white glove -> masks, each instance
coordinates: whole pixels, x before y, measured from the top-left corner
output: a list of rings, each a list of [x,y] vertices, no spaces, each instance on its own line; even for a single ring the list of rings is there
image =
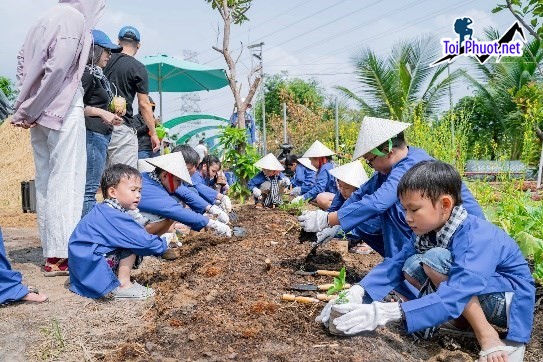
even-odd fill
[[[302,228],[307,232],[318,232],[331,226],[328,223],[328,214],[330,213],[320,210],[315,211],[310,211],[299,216],[298,219]]]
[[[312,244],[313,247],[317,245],[321,245],[320,246],[324,245],[330,241],[330,240],[336,236],[340,229],[340,225],[335,225],[337,226],[328,227],[317,233],[317,241]]]
[[[334,322],[336,329],[342,332],[346,335],[353,335],[365,331],[375,330],[378,326],[382,326],[391,321],[399,321],[402,317],[401,308],[399,302],[388,303],[378,302],[374,302],[370,304],[354,305],[349,304],[335,305],[333,308],[344,315],[335,319]]]
[[[288,188],[291,184],[291,182],[289,178],[287,177],[284,178],[280,180],[280,185],[286,188],[287,186]]]
[[[303,201],[303,196],[299,195],[301,196],[298,196],[291,200],[291,203],[294,204],[300,202],[302,199]]]
[[[291,190],[290,195],[293,196],[300,196],[301,194],[301,187],[295,187]]]
[[[215,203],[218,206],[225,212],[228,213],[232,212],[232,206],[231,201],[229,197],[225,195],[222,195],[222,197],[220,200],[216,200]]]
[[[209,208],[208,212],[217,218],[217,220],[225,224],[227,224],[230,222],[229,217],[220,207],[213,205]]]
[[[361,305],[363,296],[365,292],[363,287],[358,284],[356,284],[349,289],[344,297],[350,302],[347,304],[352,304]],[[316,317],[315,321],[323,323],[328,328],[328,323],[332,306],[336,305],[335,301],[335,300],[330,300],[321,312],[321,314],[317,317]]]
[[[207,227],[213,230],[216,235],[220,236],[224,236],[229,238],[232,236],[232,232],[231,228],[227,225],[215,220],[211,219],[210,219],[208,225],[207,223]]]
[[[255,187],[253,187],[252,192],[253,196],[257,199],[261,198],[262,192],[259,188]]]

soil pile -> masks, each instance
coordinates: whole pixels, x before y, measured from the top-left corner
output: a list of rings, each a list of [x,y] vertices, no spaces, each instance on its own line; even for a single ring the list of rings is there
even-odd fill
[[[21,209],[21,182],[30,180],[34,178],[35,170],[32,149],[30,141],[30,131],[17,127],[13,127],[7,119],[0,126],[0,170],[2,170],[2,175],[0,178],[0,209]]]
[[[323,276],[316,277],[295,275],[296,270],[312,271],[318,269],[338,270],[346,264],[349,279],[356,281],[382,259],[377,255],[340,254],[337,247],[327,247],[306,261],[310,246],[297,243],[299,233],[293,216],[278,210],[262,210],[246,207],[239,211],[240,226],[247,228],[247,237],[227,240],[211,238],[207,235],[197,234],[184,241],[181,258],[175,261],[158,265],[153,269],[145,268],[137,279],[156,288],[155,305],[145,326],[111,356],[113,360],[165,361],[186,360],[323,361],[472,361],[478,351],[476,343],[469,340],[460,342],[438,337],[431,341],[414,344],[399,323],[353,338],[333,337],[314,320],[325,304],[302,304],[279,301],[282,293],[305,294],[289,291],[292,284],[309,283],[321,284],[332,282],[332,278]],[[527,360],[542,360],[541,349],[541,321],[534,325],[534,338],[528,350]],[[442,345],[457,349],[461,346],[463,352],[445,350]],[[265,261],[268,257],[273,264],[268,271]]]

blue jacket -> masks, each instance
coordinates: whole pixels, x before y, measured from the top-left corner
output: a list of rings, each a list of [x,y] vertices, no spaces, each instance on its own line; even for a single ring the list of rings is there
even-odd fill
[[[535,295],[534,281],[530,273],[529,267],[516,242],[502,230],[489,222],[471,215],[468,216],[454,234],[448,248],[452,252],[453,261],[450,271],[448,280],[440,284],[436,292],[420,298],[402,303],[401,307],[405,314],[407,329],[410,333],[454,319],[459,317],[472,296],[500,292],[513,292],[514,294],[510,308],[507,339],[518,342],[525,343],[529,341],[533,322]],[[401,260],[396,261],[403,265]]]
[[[166,190],[163,186],[150,178],[146,173],[142,173],[142,188],[141,199],[138,207],[140,211],[156,215],[182,223],[190,227],[191,229],[199,231],[207,225],[210,220],[206,217],[196,213],[189,209],[185,208],[171,195]]]
[[[253,145],[256,141],[256,127],[254,119],[250,113],[246,111],[245,116],[245,121],[248,139],[248,144]],[[231,115],[230,120],[230,125],[233,127],[237,127],[238,119],[238,114],[239,113],[235,112]]]
[[[104,204],[96,204],[92,210],[80,220],[70,238],[68,248],[68,263],[70,274],[70,290],[82,296],[92,298],[99,298],[104,296],[120,285],[117,277],[109,266],[104,256],[108,253],[118,249],[127,249],[139,256],[160,255],[166,251],[167,247],[166,241],[149,233],[129,215]]]
[[[174,195],[188,206],[194,211],[202,215],[206,210],[210,203],[205,200],[200,196],[196,189],[196,192],[192,191],[188,186],[182,185],[175,190]]]
[[[206,201],[213,205],[219,192],[214,189],[209,187],[206,183],[204,179],[198,171],[191,175],[192,186],[197,190],[199,195]]]
[[[326,192],[335,193],[338,191],[335,178],[328,171],[335,167],[331,162],[327,162],[319,169],[316,175],[316,181],[313,187],[308,191],[302,195],[305,200],[312,200],[316,198],[319,193]]]
[[[263,183],[267,181],[265,176],[263,172],[261,170],[260,172],[250,179],[247,185],[247,189],[252,190],[254,187],[259,188],[262,184]],[[279,179],[283,179],[287,177],[282,173],[278,174]]]
[[[316,179],[316,172],[308,168],[301,164],[298,163],[291,181],[293,187],[301,187],[301,194],[305,194],[314,186]]]
[[[416,251],[411,245],[414,238],[414,234],[405,221],[404,210],[397,196],[397,187],[400,179],[410,168],[419,162],[433,159],[424,150],[413,147],[409,147],[407,156],[393,166],[391,171],[387,176],[377,172],[348,199],[338,212],[339,221],[343,230],[348,231],[357,228],[364,232],[371,233],[373,232],[364,230],[367,221],[377,216],[381,218],[382,246],[378,237],[371,241],[377,245],[368,244],[385,257],[384,261],[376,266],[359,282],[365,289],[368,295],[375,300],[381,300],[398,284],[398,280],[403,280],[403,275],[400,267],[396,267],[392,258],[410,256]],[[470,214],[485,219],[482,210],[467,187],[462,183],[462,195],[463,205]]]
[[[9,262],[6,256],[6,251],[4,245],[2,233],[0,228],[0,304],[17,301],[26,296],[29,292],[27,287],[22,284],[22,278],[21,273],[12,270]]]

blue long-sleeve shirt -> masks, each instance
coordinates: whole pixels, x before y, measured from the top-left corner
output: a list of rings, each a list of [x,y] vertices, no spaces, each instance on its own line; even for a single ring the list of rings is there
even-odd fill
[[[293,187],[301,187],[301,194],[305,194],[314,186],[316,179],[316,172],[308,168],[301,164],[297,164],[294,174],[291,181]]]
[[[198,171],[197,171],[191,175],[192,186],[196,189],[199,195],[206,201],[213,205],[219,192],[214,189],[207,186],[204,179]]]
[[[312,188],[308,191],[302,195],[305,200],[312,200],[316,198],[319,193],[326,192],[335,193],[338,191],[335,178],[328,172],[335,166],[331,163],[327,162],[319,169],[316,175],[316,181]]]
[[[251,190],[255,187],[258,188],[262,185],[261,184],[267,181],[266,177],[262,171],[258,172],[253,178],[250,179],[247,185],[247,189]],[[281,172],[278,176],[279,180],[286,178],[286,176],[282,173]]]
[[[209,222],[208,218],[182,206],[179,202],[166,191],[163,186],[150,178],[146,173],[142,173],[142,188],[141,199],[138,207],[140,211],[156,215],[182,223],[188,226],[192,229],[198,231],[205,227]]]
[[[106,254],[118,249],[126,249],[139,256],[160,255],[167,250],[167,241],[150,234],[130,216],[105,204],[97,204],[89,213],[82,218],[71,235],[68,246],[68,263],[70,274],[70,290],[85,297],[92,298],[99,298],[104,296],[120,285],[117,277],[109,266],[105,258]]]
[[[449,274],[449,279],[441,283],[436,292],[417,299],[405,302],[400,305],[405,315],[407,329],[409,333],[440,324],[446,321],[458,318],[472,296],[500,292],[513,292],[513,298],[509,311],[507,340],[525,343],[529,341],[533,320],[535,293],[534,281],[530,273],[529,267],[516,242],[502,230],[489,222],[469,214],[454,234],[448,248],[451,252],[453,261]]]
[[[22,277],[20,273],[11,269],[11,266],[7,258],[1,228],[0,231],[0,304],[16,301],[20,300],[29,293],[28,288],[22,284]]]
[[[203,214],[208,206],[210,206],[210,203],[206,201],[206,200],[199,196],[199,193],[191,191],[190,188],[184,185],[180,185],[174,192],[175,196],[181,200],[194,211],[199,214]]]

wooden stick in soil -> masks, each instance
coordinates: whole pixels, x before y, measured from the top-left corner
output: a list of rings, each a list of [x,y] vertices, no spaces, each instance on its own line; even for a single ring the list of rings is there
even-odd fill
[[[320,303],[319,299],[309,297],[297,296],[289,294],[283,294],[281,298],[281,300],[288,301],[293,301],[301,303]]]
[[[266,258],[265,261],[265,270],[268,271],[271,269],[271,260],[268,258]]]

